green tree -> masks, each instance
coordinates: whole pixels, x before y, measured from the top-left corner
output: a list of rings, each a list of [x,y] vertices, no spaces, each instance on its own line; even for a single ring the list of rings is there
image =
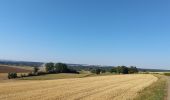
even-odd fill
[[[66,64],[60,63],[56,63],[54,67],[55,67],[55,72],[60,73],[65,73],[69,72],[69,70]]]
[[[116,73],[120,74],[121,73],[122,73],[121,69],[122,70],[121,66],[117,66],[119,67],[116,67]]]
[[[34,67],[34,74],[36,74],[38,72],[39,68],[38,67]]]
[[[54,63],[46,63],[45,65],[46,69],[46,72],[50,73],[54,72]]]
[[[101,69],[96,69],[96,74],[100,74],[101,73]]]
[[[128,74],[129,69],[127,68],[129,67],[123,66],[121,68],[121,73],[124,74]]]
[[[117,73],[117,69],[118,68],[114,67],[110,70],[110,73]]]
[[[15,73],[8,73],[8,79],[18,78],[17,77],[17,73],[13,72]]]
[[[138,73],[138,69],[136,67],[132,66],[129,68],[129,72],[130,74],[137,73]]]
[[[117,67],[116,68],[116,72],[119,74],[128,74],[128,67],[124,66],[119,66]]]

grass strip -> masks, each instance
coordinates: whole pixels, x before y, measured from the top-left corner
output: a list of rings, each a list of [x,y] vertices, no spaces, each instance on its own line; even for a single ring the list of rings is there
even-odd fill
[[[165,100],[167,93],[167,80],[166,76],[162,75],[153,75],[156,76],[158,79],[158,81],[154,83],[150,86],[141,91],[138,96],[137,96],[135,100]]]

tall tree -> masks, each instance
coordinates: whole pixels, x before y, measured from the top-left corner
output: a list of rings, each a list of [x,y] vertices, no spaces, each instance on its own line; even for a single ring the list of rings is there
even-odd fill
[[[46,70],[46,71],[50,73],[53,72],[54,72],[54,63],[47,63],[45,64]]]
[[[65,73],[69,72],[69,70],[66,64],[60,63],[56,63],[55,66],[55,72],[60,73]]]

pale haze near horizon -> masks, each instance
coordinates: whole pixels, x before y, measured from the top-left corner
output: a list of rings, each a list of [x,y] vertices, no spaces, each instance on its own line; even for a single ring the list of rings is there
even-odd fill
[[[128,66],[133,65],[142,68],[170,69],[170,0],[144,0],[140,1],[136,0],[87,0],[38,0],[1,0],[0,5],[0,59],[27,61],[60,62],[82,64],[107,65],[126,65]]]

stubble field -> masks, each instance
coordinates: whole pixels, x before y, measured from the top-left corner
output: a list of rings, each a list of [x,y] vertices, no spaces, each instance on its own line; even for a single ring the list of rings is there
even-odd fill
[[[134,75],[115,75],[105,76],[93,77],[79,78],[69,79],[49,80],[32,80],[9,82],[4,83],[0,83],[0,100],[114,100],[129,100],[133,99],[137,96],[140,91],[152,84],[152,83],[157,81],[157,77],[147,74],[138,74]]]

